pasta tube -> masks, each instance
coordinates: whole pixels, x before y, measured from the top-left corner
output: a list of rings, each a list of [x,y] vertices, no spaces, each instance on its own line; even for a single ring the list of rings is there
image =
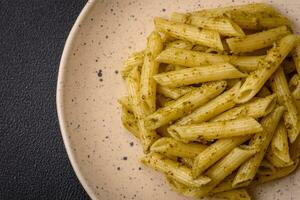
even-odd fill
[[[218,121],[222,121],[231,120],[240,117],[246,117],[244,116],[252,117],[256,119],[263,117],[269,114],[275,107],[277,98],[275,94],[268,96],[264,98],[257,98],[250,101],[248,103],[242,104],[239,106],[231,109],[223,113],[212,119],[210,120],[214,122]]]
[[[176,120],[199,107],[221,93],[226,87],[226,81],[221,81],[219,82],[213,82],[204,84],[200,87],[188,93],[171,103],[166,106],[159,109],[155,112],[145,118],[144,122],[147,129],[152,130],[156,129],[171,122]]]
[[[271,142],[270,147],[267,153],[267,159],[276,167],[285,167],[289,166],[293,164],[293,162],[291,159],[289,152],[289,145],[288,141],[287,132],[284,124],[283,121],[281,121],[277,128],[277,130],[275,132]]]
[[[208,66],[200,67],[196,67],[179,70],[168,72],[158,74],[153,77],[156,81],[158,84],[169,87],[176,87],[194,84],[206,82],[213,81],[228,79],[232,79],[244,77],[247,75],[238,70],[232,65],[228,63],[224,63],[222,64],[217,64]]]
[[[285,109],[283,106],[277,108],[271,113],[262,119],[261,124],[264,129],[262,132],[255,134],[253,138],[251,139],[250,144],[253,147],[260,149],[260,151],[252,158],[243,164],[239,169],[235,178],[234,179],[233,183],[233,187],[248,185],[250,184],[256,174],[262,160],[272,139],[273,135],[274,132]]]
[[[245,33],[243,31],[236,23],[229,19],[224,17],[222,18],[217,18],[207,17],[196,15],[192,15],[187,18],[188,23],[196,26],[199,27],[216,31],[222,35],[227,36],[234,36],[241,37],[245,36]]]
[[[223,93],[207,103],[200,107],[190,114],[182,118],[174,124],[177,125],[183,125],[199,123],[204,122],[221,113],[235,106],[234,98],[236,93],[240,87],[241,83],[239,81],[235,86],[228,90]]]
[[[223,47],[219,33],[215,31],[206,29],[199,29],[198,27],[182,23],[175,22],[166,20],[161,18],[155,18],[154,20],[155,26],[157,30],[167,34],[178,39],[186,40],[193,43],[194,44],[198,44],[214,48],[221,50],[223,50]]]
[[[190,187],[199,187],[204,185],[210,182],[210,178],[206,176],[201,176],[196,179],[193,179],[191,175],[191,171],[188,167],[180,165],[181,164],[177,162],[167,158],[157,153],[150,153],[143,157],[141,161],[144,164],[155,169],[156,170],[166,174],[167,176],[171,177],[177,181],[186,185]]]
[[[141,85],[140,89],[141,97],[146,106],[147,106],[150,113],[154,112],[156,109],[156,83],[154,79],[153,78],[154,75],[158,73],[159,63],[155,61],[155,57],[162,51],[163,47],[162,39],[161,38],[158,32],[152,32],[148,38],[147,46],[145,54],[144,61],[142,68],[141,75],[141,79],[140,83]]]
[[[139,129],[139,137],[143,146],[144,151],[147,152],[152,144],[157,138],[158,136],[155,131],[146,129],[144,123],[144,118],[147,114],[149,111],[146,110],[141,101],[139,86],[140,84],[140,77],[138,69],[138,67],[134,67],[128,76],[126,80],[126,82],[128,90],[129,98],[132,106],[133,112],[137,120],[137,124]]]
[[[187,67],[197,67],[205,65],[209,65],[223,63],[228,62],[238,67],[242,70],[251,71],[255,70],[260,60],[266,56],[234,56],[218,54],[201,52],[200,51],[190,50],[175,48],[169,48],[164,50],[156,57],[156,61],[163,63],[186,66]]]
[[[278,46],[275,46],[270,50],[265,58],[260,61],[259,65],[257,70],[256,70],[247,77],[238,94],[236,100],[237,103],[244,103],[248,101],[257,94],[266,82],[277,69],[283,60],[293,48],[296,37],[293,35],[288,35],[283,38],[279,41]]]
[[[142,50],[141,52],[133,53],[125,62],[122,69],[121,74],[123,78],[123,79],[127,79],[126,78],[132,69],[137,66],[137,67],[141,67],[143,65],[144,57],[144,53]]]
[[[192,143],[186,144],[178,141],[172,138],[166,137],[164,137],[159,139],[151,146],[150,151],[166,155],[179,157],[186,158],[193,158],[195,157],[205,149],[207,148],[207,146],[202,144],[196,143]]]
[[[250,136],[242,136],[244,137],[239,137],[223,139],[218,140],[211,145],[209,146],[195,158],[192,170],[192,174],[194,178],[199,176],[201,174],[207,169],[214,164],[224,156],[228,154],[231,150],[250,139]]]
[[[252,134],[263,131],[263,129],[257,121],[252,118],[248,117],[243,117],[245,118],[240,118],[228,121],[214,122],[206,122],[196,125],[182,125],[184,126],[177,125],[173,125],[169,127],[168,131],[172,137],[178,140],[189,141],[200,141],[204,140],[209,141],[217,139],[234,137],[239,136],[243,136]]]
[[[198,189],[193,190],[192,189],[190,193],[197,197],[202,197],[206,195],[223,180],[228,176],[236,169],[252,156],[257,152],[255,150],[247,149],[248,150],[244,149],[238,147],[233,149],[230,153],[217,163],[209,169],[208,170],[205,174],[207,176],[211,178],[211,181],[207,184],[203,186]]]
[[[226,200],[224,199],[233,200],[251,200],[251,198],[246,189],[236,189],[234,190],[233,190],[222,192],[212,195],[212,200],[217,199],[222,199]]]
[[[296,139],[299,134],[300,129],[299,114],[296,106],[295,101],[289,89],[287,81],[283,71],[282,68],[279,68],[274,75],[272,82],[272,87],[273,91],[277,94],[279,104],[284,106],[287,108],[287,112],[284,113],[284,121],[286,128],[287,126],[288,135],[290,142],[293,143]]]
[[[194,87],[188,87],[172,88],[162,86],[158,86],[157,91],[160,94],[165,95],[163,96],[168,97],[172,99],[177,99],[182,96],[190,92],[194,89],[196,88]]]
[[[274,45],[272,44],[286,35],[290,34],[290,32],[286,26],[283,26],[272,29],[271,29],[257,33],[252,34],[242,38],[230,38],[226,40],[227,43],[231,51],[235,53],[247,52],[251,52],[260,49]]]

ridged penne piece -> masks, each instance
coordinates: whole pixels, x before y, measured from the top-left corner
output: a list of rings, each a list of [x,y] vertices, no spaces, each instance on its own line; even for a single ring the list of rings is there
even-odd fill
[[[190,114],[182,118],[175,123],[175,125],[183,125],[199,123],[204,122],[231,108],[235,106],[235,103],[234,98],[236,93],[240,87],[241,83],[242,82],[237,82],[232,88],[226,91],[210,101],[202,106],[201,106]]]
[[[295,100],[300,100],[300,79],[298,74],[296,74],[290,79],[289,84],[289,88]]]
[[[238,147],[236,148],[235,148],[227,155],[221,160],[205,172],[205,175],[211,178],[211,181],[207,184],[199,188],[200,189],[191,190],[190,194],[199,198],[204,196],[206,195],[222,181],[247,160],[256,153],[256,150],[248,149],[243,149],[239,147]]]
[[[234,56],[219,54],[211,53],[207,53],[194,50],[189,50],[177,48],[168,48],[161,52],[156,59],[158,62],[171,64],[184,66],[189,67],[198,67],[208,65],[223,63],[228,62],[238,67],[242,70],[248,71],[252,71],[256,69],[258,64],[261,59],[266,56]]]
[[[294,46],[294,41],[295,43],[296,37],[293,35],[288,35],[283,38],[279,41],[278,45],[275,45],[268,53],[266,57],[259,62],[258,67],[258,68],[247,77],[238,94],[236,100],[237,103],[244,103],[248,101],[257,94],[266,82],[277,69],[282,61],[287,56]]]
[[[293,60],[295,64],[296,68],[298,74],[300,75],[300,38],[298,37],[296,42],[295,47],[292,53]]]
[[[251,198],[246,189],[236,189],[228,191],[227,191],[214,194],[213,196],[212,194],[212,198],[211,200],[223,199],[234,200],[251,200]]]
[[[150,113],[154,112],[156,109],[156,81],[152,77],[158,73],[159,64],[156,60],[155,62],[155,57],[162,51],[163,47],[163,45],[162,40],[158,32],[153,31],[150,35],[147,42],[147,47],[145,51],[144,61],[141,72],[141,79],[140,84],[141,84],[140,88],[141,98],[142,98]]]
[[[119,104],[124,107],[131,112],[132,112],[132,106],[130,105],[130,101],[128,96],[124,96],[120,98],[119,97],[118,102]]]
[[[282,26],[276,28],[248,35],[242,38],[230,38],[226,40],[227,43],[231,51],[235,53],[251,52],[260,49],[274,45],[272,44],[286,35],[290,34],[290,32],[286,26]]]
[[[193,179],[191,175],[191,171],[188,167],[184,166],[177,162],[167,158],[157,153],[150,153],[148,154],[141,159],[142,163],[146,165],[155,169],[156,170],[166,174],[167,176],[171,177],[177,181],[186,185],[190,187],[199,187],[204,185],[210,182],[210,178],[206,176],[201,176],[196,179]]]
[[[144,151],[147,152],[152,144],[157,138],[158,136],[155,131],[146,129],[144,123],[144,117],[149,113],[143,104],[141,100],[140,89],[140,76],[137,65],[131,71],[126,79],[126,83],[129,96],[130,102],[132,106],[133,112],[137,120],[137,124],[139,129],[139,137],[141,141]]]
[[[178,39],[186,40],[193,43],[194,44],[198,44],[214,48],[221,50],[223,50],[223,47],[219,33],[215,31],[206,29],[199,29],[198,27],[182,23],[175,22],[160,18],[155,18],[154,21],[156,29],[159,31],[167,34]]]
[[[139,138],[139,129],[137,123],[137,121],[133,113],[130,112],[132,111],[129,111],[126,107],[122,107],[122,114],[121,119],[123,126],[137,138]]]
[[[218,140],[211,145],[209,146],[195,158],[192,170],[192,173],[193,177],[197,177],[223,157],[228,154],[231,150],[250,139],[250,136],[244,136],[242,137],[238,137]]]
[[[285,167],[289,166],[293,164],[293,162],[290,156],[289,150],[289,146],[287,132],[284,124],[282,120],[277,127],[277,129],[275,132],[266,156],[269,161],[276,167]]]
[[[170,48],[174,48],[185,49],[189,50],[193,48],[193,44],[190,42],[183,40],[176,40],[174,41],[173,41],[169,43],[166,45],[166,49]]]
[[[264,174],[257,174],[257,175],[254,180],[253,180],[249,186],[251,187],[255,187],[261,184],[262,184],[275,180],[286,177],[297,169],[297,168],[299,161],[297,158],[294,163],[290,166],[281,168],[276,168],[275,171],[276,169],[275,173],[263,175]],[[236,186],[235,188],[231,185],[233,181],[231,177],[229,178],[227,178],[210,192],[212,193],[216,193],[233,190],[234,189],[241,187],[242,186]]]
[[[178,140],[189,141],[211,141],[216,139],[229,138],[233,137],[249,135],[263,131],[262,126],[254,119],[250,117],[245,117],[243,118],[239,118],[232,120],[228,121],[214,122],[205,122],[198,124],[186,125],[180,126],[182,125],[173,125],[168,128],[168,131],[172,137]]]
[[[199,107],[221,93],[226,87],[226,81],[222,81],[218,82],[205,83],[201,87],[194,90],[188,93],[164,107],[159,109],[155,112],[145,118],[145,125],[148,129],[153,130],[158,128],[171,122],[176,120]]]
[[[257,186],[258,184],[262,184],[268,182],[282,178],[287,176],[293,172],[294,172],[298,165],[299,161],[297,158],[294,163],[290,166],[276,169],[276,173],[274,173],[270,175],[258,175],[255,179],[251,184],[251,186]]]
[[[272,112],[268,115],[262,119],[261,124],[264,129],[262,132],[255,134],[253,138],[250,141],[250,145],[251,147],[259,149],[259,151],[254,157],[250,159],[242,165],[239,169],[235,178],[234,177],[233,186],[234,187],[249,185],[254,178],[256,174],[261,162],[263,159],[269,145],[271,141],[276,128],[278,124],[285,109],[282,105],[281,107],[278,107]]]
[[[287,110],[288,111],[284,113],[284,122],[288,132],[289,141],[292,143],[294,142],[299,134],[300,128],[299,113],[296,105],[295,100],[292,96],[291,92],[290,92],[286,78],[282,68],[279,68],[274,75],[272,81],[272,88],[278,97],[278,100],[279,104],[285,106]]]
[[[263,3],[250,3],[252,4],[240,5],[231,6],[216,8],[208,9],[204,9],[200,11],[194,12],[194,14],[197,14],[201,16],[219,16],[224,15],[224,13],[232,12],[236,12],[236,11],[245,13],[254,14],[261,13],[265,13],[271,15],[275,15],[279,13],[271,6],[267,4]]]
[[[186,23],[188,18],[188,14],[181,13],[175,12],[174,11],[171,15],[170,20],[176,22],[182,23]]]
[[[269,162],[269,161],[265,159],[263,160],[262,161],[258,169],[257,174],[260,175],[271,175],[275,173],[276,173],[276,169],[274,165]]]
[[[246,117],[244,116],[252,117],[256,119],[263,117],[269,114],[275,107],[277,98],[275,94],[268,96],[264,98],[256,98],[251,101],[247,102],[249,103],[242,104],[223,113],[210,120],[214,122],[219,121],[223,121],[235,119],[239,117]]]
[[[165,95],[163,96],[168,97],[172,99],[177,99],[186,94],[190,92],[195,89],[195,87],[189,86],[190,87],[185,87],[173,88],[162,86],[158,86],[157,91],[160,94]]]
[[[195,157],[205,149],[207,148],[207,146],[202,144],[196,143],[190,143],[188,144],[180,142],[172,138],[167,137],[163,137],[154,142],[150,149],[151,152],[154,152],[169,156],[172,156],[184,158],[193,158]]]
[[[228,79],[232,79],[246,77],[246,74],[245,74],[241,72],[232,65],[228,63],[221,63],[223,64],[218,64],[200,67],[196,67],[179,70],[168,72],[158,74],[152,77],[156,80],[156,82],[159,84],[163,86],[172,87],[178,87],[183,86],[200,83]]]
[[[121,74],[123,78],[123,79],[127,79],[126,78],[132,69],[137,66],[140,67],[143,65],[144,57],[144,51],[140,51],[142,52],[137,52],[132,54],[125,62],[123,65],[122,72],[121,70]]]
[[[196,15],[189,15],[191,16],[187,16],[186,23],[199,27],[216,31],[222,35],[227,36],[232,36],[241,37],[245,36],[245,34],[241,28],[234,22],[228,18],[224,17],[218,17],[216,18],[212,17],[208,17]]]

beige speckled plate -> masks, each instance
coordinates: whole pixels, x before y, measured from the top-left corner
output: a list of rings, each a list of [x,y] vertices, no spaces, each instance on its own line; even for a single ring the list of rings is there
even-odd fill
[[[117,104],[117,98],[125,94],[125,89],[119,73],[123,61],[130,53],[144,48],[147,34],[153,29],[152,17],[157,16],[167,16],[173,11],[184,11],[208,7],[215,7],[221,5],[229,5],[247,3],[247,1],[221,0],[121,0],[99,0],[97,1],[89,1],[77,20],[68,38],[62,57],[59,73],[57,95],[57,106],[61,130],[66,148],[73,167],[80,181],[92,199],[110,200],[125,199],[150,200],[161,199],[168,199],[172,200],[187,199],[169,190],[161,175],[149,169],[144,168],[138,161],[142,151],[138,141],[122,127],[120,119],[120,110]],[[256,199],[265,200],[279,199],[284,200],[300,199],[300,172],[292,176],[257,188],[255,194]],[[270,0],[273,4],[285,13],[296,23],[300,14],[300,0]]]

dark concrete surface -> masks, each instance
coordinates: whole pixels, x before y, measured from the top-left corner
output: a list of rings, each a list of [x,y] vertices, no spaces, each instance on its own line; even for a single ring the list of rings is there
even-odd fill
[[[57,200],[64,199],[89,199],[76,177],[68,159],[63,143],[59,128],[56,110],[56,84],[60,59],[66,39],[73,24],[87,1],[83,0],[0,0],[0,200],[29,199],[53,199]]]

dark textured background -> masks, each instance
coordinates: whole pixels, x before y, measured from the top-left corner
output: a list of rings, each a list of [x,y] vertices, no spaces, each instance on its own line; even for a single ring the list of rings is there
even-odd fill
[[[0,200],[25,199],[88,199],[88,197],[74,174],[65,150],[59,128],[56,111],[55,98],[57,75],[59,64],[65,41],[72,26],[86,1],[84,0],[0,0],[0,196]]]

